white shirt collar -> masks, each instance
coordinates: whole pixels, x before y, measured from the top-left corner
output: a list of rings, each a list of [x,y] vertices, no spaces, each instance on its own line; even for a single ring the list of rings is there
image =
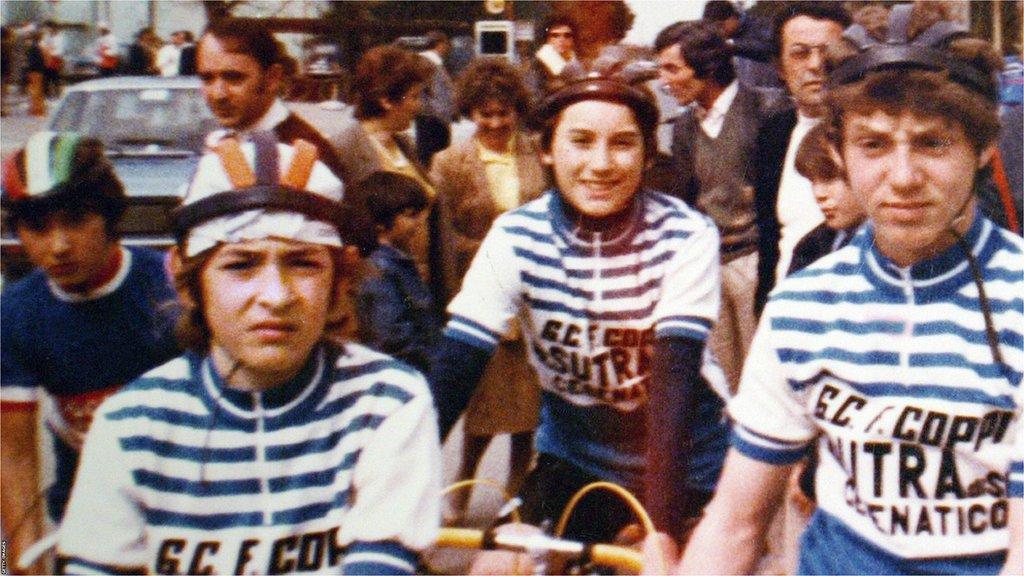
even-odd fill
[[[243,130],[237,131],[240,133],[249,133],[259,131],[271,131],[288,117],[289,111],[280,99],[276,99],[263,116],[249,127]]]
[[[433,50],[428,50],[426,51],[420,52],[420,55],[433,63],[437,66],[443,66],[443,60],[439,54]]]
[[[75,303],[99,299],[110,294],[120,288],[127,277],[132,265],[132,252],[122,246],[117,247],[121,252],[121,262],[118,270],[109,281],[85,294],[71,293],[64,291],[56,282],[48,278],[48,285],[53,295],[61,301]]]
[[[797,125],[807,130],[815,126],[822,121],[822,117],[815,117],[807,116],[798,110],[797,113]]]
[[[211,149],[221,140],[228,135],[235,135],[244,140],[246,136],[258,131],[271,131],[286,119],[290,113],[288,109],[280,99],[275,99],[275,101],[262,117],[247,128],[238,130],[223,128],[216,129],[208,134],[205,140],[206,147]]]
[[[568,61],[564,58],[556,51],[554,47],[549,44],[544,44],[535,54],[536,58],[554,75],[560,75],[565,67],[570,62],[575,60],[575,54]]]
[[[725,116],[732,104],[738,92],[738,82],[734,80],[720,93],[700,124],[703,131],[711,138],[717,138],[720,133],[724,123]]]

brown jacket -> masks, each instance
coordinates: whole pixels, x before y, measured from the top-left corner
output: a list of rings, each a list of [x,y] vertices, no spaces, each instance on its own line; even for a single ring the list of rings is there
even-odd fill
[[[477,145],[474,138],[451,146],[435,155],[431,169],[431,180],[435,184],[439,201],[445,204],[453,231],[456,276],[459,285],[475,253],[494,220],[500,213],[490,192],[483,162],[479,158]],[[539,197],[548,187],[548,179],[541,161],[541,149],[536,140],[521,132],[516,139],[516,163],[520,186],[519,205]]]
[[[452,146],[436,154],[432,163],[431,178],[437,189],[438,205],[444,205],[450,217],[455,257],[455,284],[449,292],[454,296],[480,244],[494,220],[500,213],[489,189],[484,163],[480,160],[475,138]],[[515,335],[502,342],[489,362],[468,406],[465,417],[465,433],[471,436],[480,436],[531,431],[537,426],[540,402],[540,388],[535,374],[529,364],[525,344],[520,336]],[[516,164],[519,181],[519,205],[540,196],[549,185],[541,159],[541,149],[535,140],[521,132],[516,139]]]

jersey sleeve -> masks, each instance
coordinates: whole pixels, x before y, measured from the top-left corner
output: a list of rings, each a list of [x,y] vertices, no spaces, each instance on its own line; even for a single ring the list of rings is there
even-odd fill
[[[362,452],[354,472],[354,486],[355,500],[340,534],[341,541],[348,544],[343,570],[344,574],[411,574],[415,572],[418,553],[435,543],[440,523],[441,453],[432,401],[424,386],[424,391],[387,417]]]
[[[462,288],[449,305],[450,320],[444,331],[444,335],[492,353],[502,338],[511,334],[520,299],[521,285],[517,261],[510,234],[501,228],[499,219],[487,234],[475,256],[463,280]]]
[[[744,366],[738,393],[728,404],[729,412],[736,422],[733,433],[732,446],[748,457],[771,464],[783,465],[796,462],[804,455],[805,447],[816,437],[817,428],[798,395],[789,384],[773,343],[770,322],[771,305],[769,304],[755,334]]]
[[[87,436],[70,501],[60,529],[58,551],[63,572],[72,574],[119,573],[138,573],[146,568],[145,518],[136,498],[134,484],[127,458],[120,445],[116,423],[107,419],[109,401],[97,414]]]
[[[701,342],[706,340],[719,311],[720,297],[719,240],[717,231],[714,226],[709,225],[699,229],[690,235],[684,243],[678,243],[674,253],[668,263],[662,282],[663,287],[661,297],[654,311],[655,333],[658,337],[669,336],[687,338]]]
[[[41,382],[37,373],[32,367],[33,362],[24,337],[26,330],[22,316],[17,309],[18,304],[12,301],[9,294],[0,297],[0,410],[34,409],[39,398]]]

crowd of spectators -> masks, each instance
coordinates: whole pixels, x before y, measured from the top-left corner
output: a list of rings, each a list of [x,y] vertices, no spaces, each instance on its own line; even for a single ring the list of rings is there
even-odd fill
[[[166,263],[157,253],[120,247],[116,232],[124,194],[96,142],[73,135],[37,134],[4,165],[4,209],[38,271],[2,292],[3,522],[15,559],[44,534],[36,477],[39,453],[34,421],[44,393],[57,400],[49,420],[59,470],[45,510],[54,523],[70,510],[58,568],[151,569],[157,534],[192,541],[207,531],[241,546],[237,564],[270,554],[231,530],[261,524],[265,541],[295,530],[327,531],[341,508],[349,524],[338,538],[352,570],[410,573],[438,522],[461,522],[471,493],[461,491],[443,507],[412,503],[440,482],[439,461],[401,475],[403,449],[416,462],[441,458],[431,437],[465,423],[460,465],[449,474],[469,480],[495,435],[512,435],[506,491],[519,496],[526,521],[551,525],[576,490],[594,481],[616,481],[641,498],[667,539],[647,559],[664,570],[768,572],[941,569],[997,569],[1020,560],[1021,512],[1022,401],[1021,257],[1020,104],[997,107],[999,60],[988,44],[968,37],[945,2],[921,2],[889,8],[872,4],[851,15],[840,2],[790,2],[769,22],[755,20],[727,1],[711,1],[701,21],[666,23],[647,53],[653,65],[622,60],[630,53],[611,47],[593,62],[580,62],[574,50],[577,23],[559,14],[544,24],[542,45],[526,63],[481,56],[453,79],[445,65],[450,39],[436,30],[421,53],[391,43],[367,49],[352,71],[348,108],[315,127],[282,101],[288,54],[268,30],[250,22],[226,20],[211,24],[198,40],[180,30],[165,44],[147,27],[124,50],[105,23],[98,24],[93,56],[101,74],[197,75],[218,124],[178,219],[179,244]],[[975,531],[973,509],[963,508],[958,537],[945,527],[891,539],[874,513],[897,516],[909,489],[938,510],[945,495],[976,499],[992,518]],[[589,542],[613,540],[630,524],[629,509],[600,496],[583,505],[566,535]],[[25,69],[57,92],[64,52],[59,30],[49,22],[30,34]],[[227,472],[231,450],[266,449],[233,439],[242,430],[267,437],[280,451],[275,476],[255,464],[244,479]],[[226,497],[270,481],[316,504],[281,496],[262,520],[247,519]],[[90,548],[87,527],[101,503],[116,515],[102,546]],[[899,478],[882,466],[893,446],[880,440],[891,419],[900,445]],[[396,498],[395,519],[429,523],[420,532],[368,516],[388,513],[387,489]],[[87,440],[80,487],[74,481],[84,438],[99,404],[99,438]],[[809,525],[802,545],[770,537],[767,557],[760,557],[766,532],[799,532]],[[874,491],[857,483],[858,457],[874,463]],[[266,309],[250,335],[225,318],[234,309],[240,319]],[[664,191],[645,187],[655,166],[666,168]],[[324,404],[283,416],[306,399],[305,387]],[[956,443],[970,441],[981,456],[952,456]],[[823,552],[831,546],[870,554],[836,559]],[[305,337],[292,354],[262,350]],[[452,126],[461,119],[473,125],[469,137],[455,138]],[[669,147],[658,149],[660,123],[671,123]],[[652,89],[669,95],[676,105],[659,111]],[[337,481],[346,487],[336,499],[316,491]],[[316,441],[289,436],[288,427],[307,429]],[[314,318],[315,330],[295,324],[301,314]],[[690,549],[677,553],[702,517]],[[952,540],[945,554],[928,549]],[[115,481],[103,481],[109,460]]]

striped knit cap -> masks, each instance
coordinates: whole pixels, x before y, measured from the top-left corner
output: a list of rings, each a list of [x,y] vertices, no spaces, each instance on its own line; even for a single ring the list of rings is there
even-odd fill
[[[258,132],[243,142],[230,135],[211,144],[211,150],[202,157],[186,193],[182,206],[174,212],[174,227],[186,256],[193,256],[222,243],[232,243],[271,237],[341,247],[342,243],[339,227],[341,220],[342,183],[317,157],[317,148],[312,144],[299,139],[291,145],[279,143],[272,132]]]
[[[93,197],[110,203],[122,210],[125,200],[124,189],[103,153],[103,146],[100,141],[77,134],[44,131],[32,134],[23,148],[9,155],[3,162],[2,187],[2,198],[5,208],[18,209],[22,207],[47,205]]]

